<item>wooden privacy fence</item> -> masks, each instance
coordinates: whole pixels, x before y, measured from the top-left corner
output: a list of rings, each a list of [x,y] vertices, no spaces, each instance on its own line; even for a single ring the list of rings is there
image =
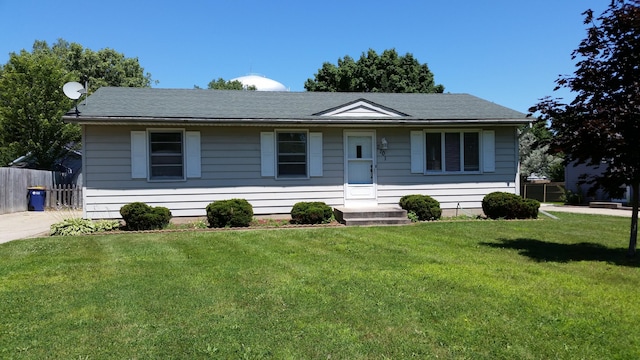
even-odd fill
[[[54,184],[55,180],[55,172],[50,171],[16,168],[0,167],[0,214],[19,212],[28,210],[28,200],[27,196],[29,187],[43,186],[46,190],[45,207],[54,208],[82,208],[82,189],[73,185]]]
[[[521,193],[524,198],[533,199],[543,202],[561,202],[565,201],[565,182],[549,182],[547,183],[523,183],[522,186]]]

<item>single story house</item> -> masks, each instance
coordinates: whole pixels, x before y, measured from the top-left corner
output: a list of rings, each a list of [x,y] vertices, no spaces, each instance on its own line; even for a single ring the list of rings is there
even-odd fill
[[[137,201],[169,208],[174,216],[204,216],[207,204],[219,200],[243,197],[251,203],[256,214],[288,214],[294,204],[301,201],[322,201],[331,206],[362,207],[397,204],[401,196],[409,194],[427,194],[438,200],[445,213],[457,209],[481,211],[481,201],[486,194],[495,191],[519,193],[518,128],[532,121],[524,114],[467,94],[426,94],[273,92],[104,87],[98,90],[64,117],[65,121],[81,124],[82,129],[84,184],[83,212],[86,218],[120,218],[119,210],[125,204]]]

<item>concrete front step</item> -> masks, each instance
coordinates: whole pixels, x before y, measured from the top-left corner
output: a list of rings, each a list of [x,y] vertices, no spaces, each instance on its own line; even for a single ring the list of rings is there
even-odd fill
[[[348,226],[351,225],[391,225],[408,224],[412,221],[408,219],[406,211],[400,208],[394,207],[359,208],[352,208],[336,207],[334,210],[334,214],[337,221]]]
[[[347,219],[343,219],[342,223],[347,226],[355,226],[378,225],[403,225],[412,223],[408,218],[394,218],[386,217],[384,218],[361,218]]]

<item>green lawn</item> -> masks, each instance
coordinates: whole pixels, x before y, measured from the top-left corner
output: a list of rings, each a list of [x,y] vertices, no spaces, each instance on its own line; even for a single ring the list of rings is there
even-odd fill
[[[640,359],[640,310],[640,268],[637,261],[631,262],[624,258],[628,237],[629,219],[558,213],[560,220],[439,222],[400,227],[328,228],[129,234],[21,240],[0,245],[0,358],[63,359],[195,359],[202,358],[231,359],[408,359]]]

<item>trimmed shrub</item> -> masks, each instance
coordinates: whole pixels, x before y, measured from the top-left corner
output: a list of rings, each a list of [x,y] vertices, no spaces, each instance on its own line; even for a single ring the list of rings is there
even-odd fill
[[[441,218],[442,211],[440,207],[440,203],[438,201],[427,195],[413,194],[415,195],[406,195],[401,198],[399,202],[400,207],[410,213],[414,213],[418,220],[425,221],[437,220]]]
[[[503,192],[495,192],[488,194],[483,198],[482,205],[483,211],[488,218],[495,219],[503,218],[506,219],[511,219],[516,218],[518,206],[518,203],[523,199],[514,194]]]
[[[494,192],[489,194],[488,194],[483,198],[482,205],[483,211],[488,218],[495,219],[518,219],[537,218],[540,204],[538,201],[531,199],[525,199],[515,194],[504,192]]]
[[[316,224],[329,223],[333,216],[332,208],[323,202],[298,202],[293,207],[291,211],[292,224]]]
[[[223,200],[210,203],[206,208],[207,218],[210,227],[218,228],[227,227],[248,227],[253,219],[253,209],[251,204],[245,199],[231,199],[229,200]]]
[[[152,230],[165,228],[169,223],[172,216],[170,210],[165,207],[153,207],[141,202],[135,202],[123,206],[119,211],[125,222],[127,230]]]
[[[540,202],[534,199],[524,199],[523,201],[522,208],[519,218],[524,219],[533,218],[531,219],[536,219],[538,216],[538,211],[540,206]]]

